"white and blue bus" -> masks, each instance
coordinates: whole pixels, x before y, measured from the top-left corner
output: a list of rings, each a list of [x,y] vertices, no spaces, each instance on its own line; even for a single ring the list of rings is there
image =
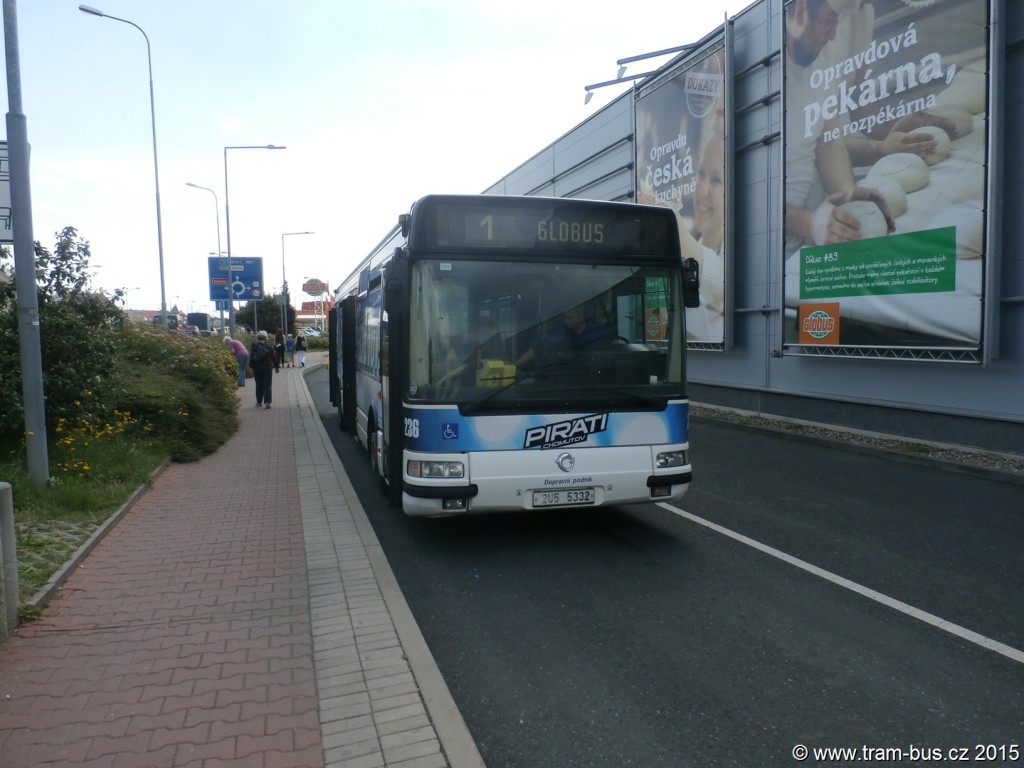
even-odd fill
[[[670,209],[620,203],[532,197],[435,195],[423,197],[338,289],[331,315],[330,346],[331,393],[343,429],[351,430],[366,449],[382,489],[409,515],[426,516],[603,506],[679,499],[690,484],[684,307],[698,304],[696,263],[682,264],[676,217]]]

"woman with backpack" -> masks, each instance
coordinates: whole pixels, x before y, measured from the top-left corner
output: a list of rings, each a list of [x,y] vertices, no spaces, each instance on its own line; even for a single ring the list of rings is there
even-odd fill
[[[253,370],[255,382],[256,406],[264,405],[268,410],[271,406],[273,374],[279,372],[279,362],[274,350],[268,341],[268,333],[264,330],[257,332],[257,337],[250,350],[249,363]]]
[[[305,334],[299,333],[295,339],[294,350],[297,356],[299,366],[304,368],[305,366],[307,348]]]

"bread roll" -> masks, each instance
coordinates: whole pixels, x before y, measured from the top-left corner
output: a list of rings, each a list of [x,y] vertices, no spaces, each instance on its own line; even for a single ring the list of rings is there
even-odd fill
[[[973,114],[986,112],[987,102],[987,85],[984,61],[978,61],[958,70],[951,84],[938,94],[936,98],[936,104],[943,106],[954,106],[962,108]]]
[[[907,204],[907,198],[905,190],[897,181],[887,176],[869,176],[859,182],[858,186],[871,188],[877,190],[887,202],[891,213],[894,218],[901,216],[906,212]]]
[[[946,118],[952,121],[955,127],[955,135],[950,138],[957,139],[962,138],[972,132],[973,128],[973,121],[972,114],[962,107],[954,105],[944,105],[931,108],[926,113]]]
[[[941,128],[934,126],[924,126],[913,131],[913,133],[927,133],[933,136],[936,142],[936,148],[931,152],[922,156],[928,166],[930,166],[942,161],[949,157],[951,141],[949,135]]]
[[[916,191],[927,185],[929,180],[929,168],[923,159],[914,153],[895,153],[884,157],[877,161],[869,172],[868,177],[888,177],[899,183],[906,193]]]
[[[888,234],[888,228],[886,220],[882,212],[874,202],[862,200],[858,200],[840,205],[841,209],[854,215],[860,222],[860,231],[862,239],[881,237]]]

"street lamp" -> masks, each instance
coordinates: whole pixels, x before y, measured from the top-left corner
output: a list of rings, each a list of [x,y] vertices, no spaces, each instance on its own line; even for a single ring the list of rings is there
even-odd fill
[[[219,203],[215,190],[189,182],[185,182],[187,186],[208,191],[213,195],[215,203],[215,215],[217,231],[217,238],[218,244],[217,249],[217,255],[220,256],[221,252],[221,244],[219,218]],[[221,309],[219,315],[221,330],[223,330],[223,309]],[[230,282],[229,289],[230,291]]]
[[[263,149],[270,150],[287,149],[283,146],[270,145],[264,145],[224,146],[225,199],[227,254],[229,317],[229,325],[230,335],[234,338],[236,333],[235,320],[234,294],[232,268],[230,222],[228,182],[228,150],[245,149]],[[254,307],[254,317],[256,312]]]
[[[185,182],[187,186],[208,191],[213,195],[215,202],[215,214],[217,233],[218,248],[217,253],[221,254],[221,243],[219,219],[219,203],[215,190],[189,182]]]
[[[158,163],[155,110],[150,41],[144,30],[136,24],[128,20],[106,14],[95,8],[83,4],[79,6],[79,10],[84,13],[125,23],[137,29],[143,36],[146,43],[149,80],[154,173],[158,248],[161,306],[162,313],[165,329],[168,325],[165,288],[164,263]]]
[[[289,302],[288,297],[288,289],[285,271],[285,243],[284,238],[288,236],[299,235],[311,235],[316,233],[307,231],[295,232],[284,233],[281,235],[282,247],[282,293],[284,297],[284,302],[282,310],[283,319],[282,326],[283,332],[287,337],[288,329],[287,323]]]

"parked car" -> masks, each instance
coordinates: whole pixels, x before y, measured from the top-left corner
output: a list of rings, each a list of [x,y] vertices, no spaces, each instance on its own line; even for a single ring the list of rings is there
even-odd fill
[[[317,337],[321,336],[321,332],[319,329],[311,327],[302,327],[297,329],[298,334],[310,337]]]

